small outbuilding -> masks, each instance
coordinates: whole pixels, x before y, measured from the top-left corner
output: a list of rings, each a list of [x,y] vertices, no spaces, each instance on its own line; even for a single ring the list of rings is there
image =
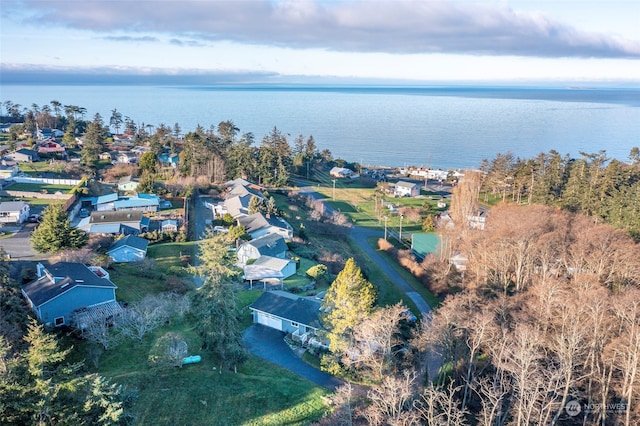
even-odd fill
[[[113,260],[114,262],[123,263],[142,261],[146,256],[148,244],[148,240],[134,235],[127,235],[127,236],[116,241],[114,243],[107,253]]]

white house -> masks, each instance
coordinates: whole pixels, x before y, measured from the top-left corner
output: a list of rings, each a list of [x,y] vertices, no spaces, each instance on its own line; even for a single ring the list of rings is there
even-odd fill
[[[394,195],[400,197],[414,197],[420,195],[420,185],[416,183],[412,182],[402,181],[398,181],[394,187]]]
[[[354,179],[359,177],[359,175],[355,173],[351,170],[346,168],[338,167],[334,167],[329,172],[330,176],[340,178],[349,178]]]
[[[29,216],[30,212],[30,205],[23,201],[9,201],[7,202],[0,202],[0,223],[12,223],[21,224],[26,221]]]

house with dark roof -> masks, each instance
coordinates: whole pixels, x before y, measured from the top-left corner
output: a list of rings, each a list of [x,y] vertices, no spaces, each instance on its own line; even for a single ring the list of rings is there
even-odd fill
[[[253,322],[259,324],[281,331],[292,334],[295,340],[305,343],[313,336],[317,334],[322,328],[320,320],[320,313],[321,305],[319,301],[304,297],[300,297],[296,295],[282,291],[269,291],[264,293],[252,304],[249,307],[252,312]]]
[[[113,244],[107,253],[113,260],[114,262],[123,263],[141,261],[145,258],[147,252],[148,240],[132,235],[127,235],[127,236],[116,241]]]
[[[43,262],[37,264],[37,279],[22,286],[22,292],[38,319],[48,326],[74,325],[74,317],[81,312],[89,312],[93,310],[116,313],[119,309],[115,295],[116,286],[110,279],[108,273],[99,267],[89,267],[81,263],[61,262],[53,264]]]
[[[81,219],[76,227],[88,233],[109,234],[113,235],[122,234],[126,235],[133,234],[135,235],[148,229],[150,221],[149,217],[144,216],[142,211],[138,210],[132,210],[128,211],[93,211],[89,217]]]
[[[260,212],[251,215],[238,217],[237,222],[239,226],[244,226],[247,233],[254,239],[258,238],[265,235],[274,233],[280,235],[287,240],[291,240],[293,236],[293,228],[290,224],[280,217],[268,215],[264,215]]]
[[[282,259],[286,259],[286,253],[288,249],[287,245],[283,237],[277,234],[269,234],[262,237],[247,242],[243,244],[238,248],[237,253],[238,260],[240,264],[245,264],[252,259],[257,259],[262,256],[269,256]]]
[[[5,156],[17,162],[34,162],[39,161],[39,157],[38,152],[30,149],[23,148],[7,154]]]

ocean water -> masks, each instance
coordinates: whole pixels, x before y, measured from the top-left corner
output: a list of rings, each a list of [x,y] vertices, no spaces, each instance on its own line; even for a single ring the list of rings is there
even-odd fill
[[[25,106],[48,104],[53,99],[65,105],[76,105],[87,109],[86,119],[99,112],[107,124],[114,108],[138,123],[157,125],[162,123],[171,127],[177,122],[185,133],[201,125],[206,128],[225,120],[232,120],[242,133],[253,132],[257,145],[275,126],[288,137],[291,146],[297,135],[313,136],[319,149],[329,149],[334,157],[367,164],[394,166],[411,165],[461,169],[478,167],[483,159],[492,159],[497,153],[510,151],[520,157],[530,157],[553,150],[576,157],[582,152],[606,151],[609,157],[626,160],[632,147],[640,145],[640,89],[500,87],[323,87],[244,86],[228,87],[194,86],[118,86],[0,85],[0,102],[9,101]]]

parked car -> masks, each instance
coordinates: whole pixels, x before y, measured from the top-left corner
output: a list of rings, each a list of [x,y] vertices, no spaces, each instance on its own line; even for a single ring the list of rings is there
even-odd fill
[[[29,216],[27,220],[31,223],[38,223],[42,221],[42,216],[38,214],[33,214]]]
[[[82,208],[79,213],[79,217],[81,218],[85,218],[89,216],[89,211],[87,209],[83,208]]]

